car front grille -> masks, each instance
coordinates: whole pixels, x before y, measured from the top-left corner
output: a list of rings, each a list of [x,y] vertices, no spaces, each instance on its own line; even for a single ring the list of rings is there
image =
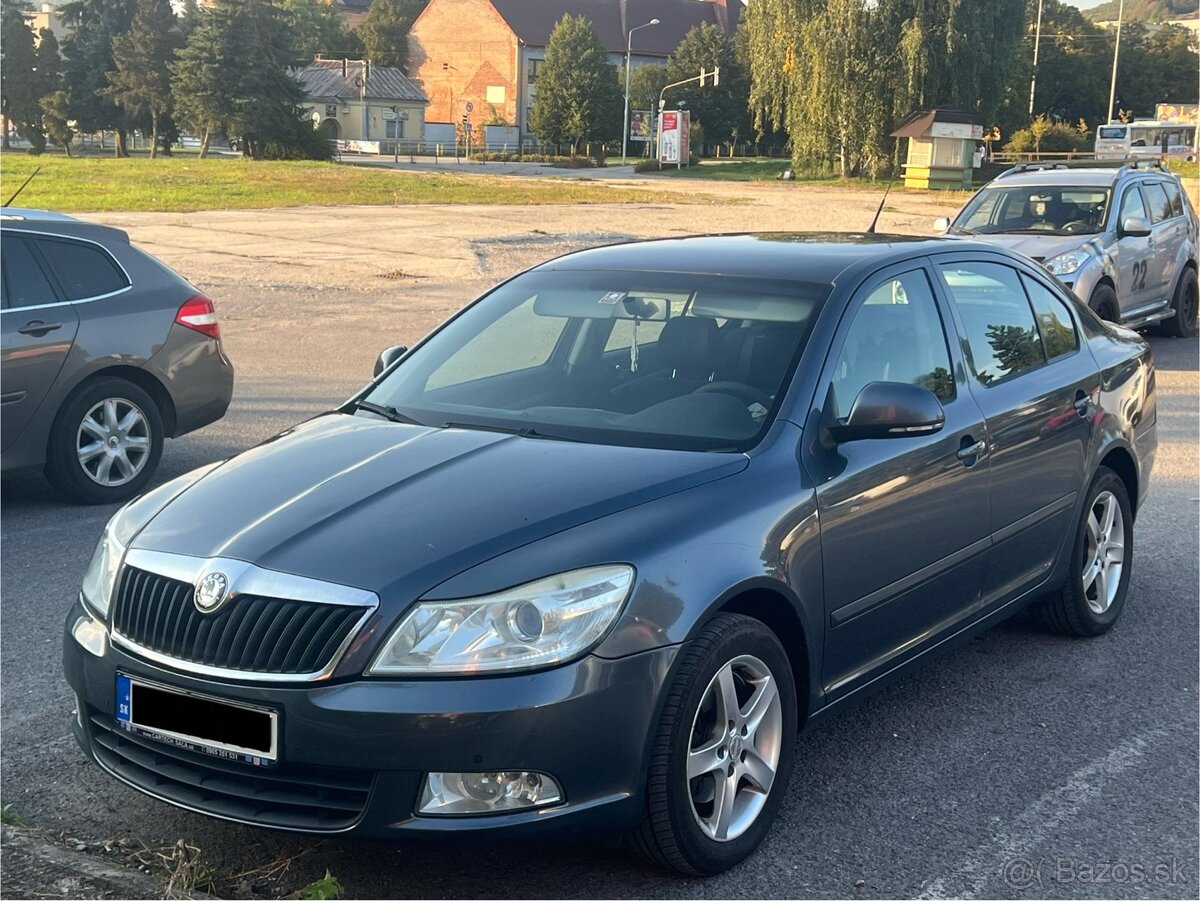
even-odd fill
[[[121,573],[112,611],[112,624],[115,634],[136,646],[179,661],[238,672],[283,675],[309,675],[326,670],[365,614],[362,607],[246,595],[238,595],[214,613],[202,613],[194,603],[194,588],[192,584],[127,565]]]
[[[375,777],[372,771],[282,763],[275,767],[256,767],[218,760],[202,754],[163,744],[121,730],[113,718],[89,707],[88,727],[96,760],[113,775],[154,796],[199,812],[265,826],[316,832],[334,832],[349,829],[360,820],[366,807]]]

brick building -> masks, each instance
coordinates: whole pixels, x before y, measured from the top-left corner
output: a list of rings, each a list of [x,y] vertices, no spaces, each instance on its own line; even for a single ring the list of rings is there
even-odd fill
[[[477,127],[491,120],[504,120],[528,135],[528,116],[536,88],[537,73],[551,30],[564,15],[583,16],[592,22],[617,66],[623,66],[628,30],[657,18],[661,24],[638,30],[633,37],[632,65],[663,64],[691,27],[704,23],[715,23],[732,35],[743,0],[681,0],[431,0],[414,24],[409,37],[409,74],[431,100],[425,116],[429,122],[458,122],[472,105],[471,119]]]

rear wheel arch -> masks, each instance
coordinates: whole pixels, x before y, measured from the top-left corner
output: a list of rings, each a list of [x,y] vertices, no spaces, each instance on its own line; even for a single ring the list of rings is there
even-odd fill
[[[167,389],[154,375],[139,367],[123,365],[115,365],[93,371],[70,389],[60,406],[60,411],[70,398],[96,380],[104,378],[119,378],[132,383],[142,389],[154,400],[163,422],[164,434],[168,437],[174,437],[176,426],[176,413],[173,401]]]
[[[1131,504],[1131,516],[1136,520],[1139,494],[1138,490],[1139,480],[1136,462],[1132,454],[1127,448],[1118,446],[1112,448],[1106,452],[1100,463],[1100,468],[1108,468],[1117,474],[1123,482]]]

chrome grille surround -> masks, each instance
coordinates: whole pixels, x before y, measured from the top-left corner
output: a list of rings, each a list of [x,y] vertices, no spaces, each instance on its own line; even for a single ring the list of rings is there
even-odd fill
[[[179,658],[148,647],[118,629],[115,621],[116,597],[109,615],[109,629],[113,643],[150,661],[169,668],[197,675],[248,681],[279,682],[311,682],[329,678],[350,645],[379,606],[379,598],[371,591],[266,569],[241,560],[220,557],[206,558],[132,548],[126,554],[117,578],[117,592],[124,583],[130,568],[191,585],[193,589],[210,573],[223,573],[228,580],[229,599],[221,609],[236,605],[240,596],[332,606],[360,608],[362,612],[320,670],[305,673],[256,671],[218,666]]]

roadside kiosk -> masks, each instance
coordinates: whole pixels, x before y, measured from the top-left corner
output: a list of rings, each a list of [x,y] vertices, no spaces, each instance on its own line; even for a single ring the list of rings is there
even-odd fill
[[[971,187],[976,146],[983,136],[983,129],[974,115],[959,110],[938,108],[915,111],[905,118],[891,136],[909,139],[907,155],[904,165],[904,185],[910,187],[958,190]]]

